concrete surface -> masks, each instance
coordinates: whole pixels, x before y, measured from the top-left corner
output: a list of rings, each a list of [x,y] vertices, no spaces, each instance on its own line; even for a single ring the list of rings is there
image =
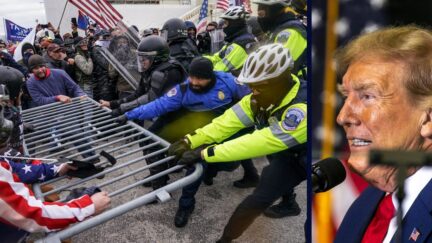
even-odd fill
[[[72,238],[73,242],[90,242],[94,243],[121,242],[214,242],[220,237],[224,227],[235,208],[242,199],[252,192],[252,189],[237,189],[232,186],[232,182],[240,178],[243,172],[241,168],[233,172],[222,172],[216,177],[212,186],[202,185],[197,195],[197,201],[195,210],[187,226],[183,228],[176,228],[172,222],[177,208],[177,202],[180,195],[180,191],[173,194],[173,199],[165,203],[146,206],[142,207],[78,235]],[[304,242],[304,236],[303,227],[306,217],[306,181],[296,188],[297,200],[302,209],[300,216],[278,219],[270,219],[261,215],[236,242]],[[263,158],[254,162],[260,169],[268,163]],[[182,176],[183,172],[171,175],[172,179]],[[138,192],[148,190],[143,188],[137,188]]]

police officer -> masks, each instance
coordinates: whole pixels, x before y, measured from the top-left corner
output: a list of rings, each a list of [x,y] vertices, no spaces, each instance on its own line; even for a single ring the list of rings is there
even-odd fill
[[[100,100],[102,106],[112,107],[112,115],[116,116],[120,115],[141,105],[146,104],[160,97],[174,86],[182,82],[186,79],[186,73],[182,65],[177,61],[170,57],[170,50],[165,39],[159,36],[153,35],[142,39],[138,47],[137,52],[138,71],[142,74],[138,89],[134,93],[119,100],[110,101]],[[168,179],[168,175],[151,181],[151,186],[155,189],[165,186]],[[159,129],[161,122],[152,125],[148,130],[155,133]],[[143,151],[144,155],[154,152],[159,147],[152,147]],[[161,167],[157,166],[150,169],[151,175],[161,171]],[[160,159],[158,155],[146,160],[150,164]],[[139,146],[146,146],[148,142],[142,142]]]
[[[199,57],[194,59],[190,65],[189,79],[185,82],[176,86],[159,99],[129,111],[124,116],[119,118],[120,122],[133,119],[144,120],[149,120],[155,117],[159,117],[157,121],[152,125],[151,130],[165,139],[172,142],[174,137],[178,139],[200,127],[211,122],[212,119],[220,115],[243,97],[250,93],[250,89],[244,85],[240,85],[235,82],[235,77],[229,73],[217,71],[213,71],[213,65],[207,58]],[[186,225],[189,217],[194,208],[195,201],[194,197],[204,177],[183,189],[182,195],[179,201],[179,207],[175,219],[175,226],[182,227]],[[239,167],[239,162],[226,164],[227,163],[208,165],[205,174],[210,181],[220,171],[231,171]],[[164,128],[170,125],[173,127],[166,135],[162,135],[161,129],[153,129],[158,126]],[[155,174],[168,168],[166,163],[159,166],[157,170],[150,170],[151,174]],[[185,116],[186,123],[179,119],[174,119],[179,115]],[[187,175],[193,173],[194,168],[187,168]],[[155,190],[155,185],[160,186],[157,180],[151,184]],[[251,129],[243,131],[235,136],[249,132]],[[177,115],[172,115],[174,111]],[[165,115],[170,112],[171,115]],[[159,125],[156,123],[164,123]],[[249,158],[249,163],[252,163]]]
[[[284,47],[289,49],[294,60],[294,66],[292,73],[296,74],[306,80],[306,68],[307,64],[306,60],[307,36],[306,26],[298,19],[293,9],[294,8],[298,9],[297,2],[302,2],[302,0],[295,1],[289,0],[255,0],[252,2],[258,4],[258,21],[263,31],[266,32],[269,37],[269,43],[281,43]],[[295,2],[296,6],[291,6]]]
[[[192,164],[202,160],[208,163],[233,161],[266,155],[271,164],[264,168],[258,185],[252,194],[242,201],[231,217],[224,231],[221,242],[228,242],[239,237],[248,226],[267,208],[281,196],[290,200],[284,201],[277,205],[280,212],[293,214],[291,210],[282,211],[287,208],[291,209],[294,203],[298,207],[293,194],[293,188],[306,179],[305,157],[306,153],[307,127],[306,114],[307,110],[306,101],[306,84],[291,73],[293,60],[288,50],[280,44],[270,44],[260,48],[249,56],[239,76],[238,81],[249,85],[253,92],[208,125],[186,136],[184,140],[174,143],[169,150],[174,155],[181,156],[178,164]],[[202,149],[198,147],[204,144],[211,144],[224,139],[242,128],[254,126],[258,128],[252,133],[217,145],[212,145]],[[295,213],[300,214],[299,210]]]
[[[96,100],[110,100],[115,99],[114,85],[108,74],[108,70],[109,64],[108,60],[102,55],[102,48],[108,48],[111,40],[111,36],[109,32],[105,30],[99,30],[94,37],[95,42],[94,42],[90,52],[93,65],[92,77],[93,93],[93,98]]]
[[[172,18],[165,22],[161,30],[161,36],[167,40],[170,50],[170,56],[174,58],[181,63],[187,72],[189,69],[189,65],[194,57],[201,56],[196,45],[192,39],[188,38],[188,28],[184,21],[180,19],[176,18]]]
[[[257,44],[255,36],[248,32],[246,21],[250,14],[243,7],[235,6],[230,8],[220,16],[224,21],[223,31],[226,35],[225,38],[226,44],[222,47],[220,51],[210,56],[204,56],[210,59],[213,63],[216,71],[232,72],[237,77],[249,53],[253,51],[256,44]]]
[[[181,64],[170,57],[170,51],[166,40],[159,36],[153,35],[142,39],[137,49],[138,69],[141,74],[141,78],[138,89],[132,94],[121,99],[110,101],[100,100],[100,105],[113,109],[113,115],[117,116],[139,106],[154,100],[162,95],[174,86],[182,82],[186,79],[186,73]]]

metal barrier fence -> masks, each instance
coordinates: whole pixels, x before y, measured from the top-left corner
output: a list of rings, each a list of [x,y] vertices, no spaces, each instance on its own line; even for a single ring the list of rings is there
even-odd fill
[[[145,189],[141,185],[182,168],[182,166],[174,166],[155,175],[149,176],[148,169],[169,162],[175,157],[162,156],[170,144],[133,122],[122,125],[117,124],[107,108],[101,108],[98,103],[91,99],[74,98],[70,104],[55,103],[23,111],[23,121],[35,125],[36,131],[24,135],[24,150],[29,156],[43,158],[46,163],[58,163],[56,159],[61,156],[70,159],[79,159],[92,162],[99,167],[105,167],[104,171],[82,179],[77,178],[71,179],[64,176],[33,185],[33,189],[37,198],[43,200],[45,196],[56,193],[60,195],[60,201],[65,201],[68,191],[80,187],[96,186],[107,192],[111,198],[112,208],[100,214],[73,225],[61,231],[52,233],[36,242],[59,242],[72,236],[110,220],[127,212],[156,200],[164,202],[170,199],[170,193],[191,183],[200,177],[203,170],[201,165],[197,164],[194,173],[173,182],[157,190]],[[113,167],[107,159],[100,159],[97,154],[102,150],[113,156],[118,161]],[[42,193],[41,186],[51,184],[56,189]],[[158,160],[148,166],[145,159]],[[143,149],[151,151],[143,153]],[[120,200],[125,196],[128,200]]]

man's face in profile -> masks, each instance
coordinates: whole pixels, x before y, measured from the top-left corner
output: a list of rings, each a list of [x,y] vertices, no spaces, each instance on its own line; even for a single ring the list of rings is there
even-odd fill
[[[345,130],[351,153],[348,162],[351,168],[362,176],[373,185],[384,191],[390,192],[394,191],[396,186],[394,180],[395,172],[393,168],[381,166],[368,166],[368,151],[372,148],[400,150],[422,150],[424,140],[420,133],[422,122],[426,114],[424,110],[410,101],[408,96],[408,92],[403,83],[405,66],[399,62],[391,62],[380,60],[377,56],[363,58],[351,64],[344,76],[340,90],[345,99],[344,104],[336,120]]]

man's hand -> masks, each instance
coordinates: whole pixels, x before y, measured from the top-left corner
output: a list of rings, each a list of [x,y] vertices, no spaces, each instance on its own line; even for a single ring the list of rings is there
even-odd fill
[[[116,109],[113,109],[111,113],[111,116],[116,117],[121,115],[125,113],[119,108]]]
[[[99,100],[100,106],[101,107],[105,107],[110,108],[110,102],[108,101],[103,100]]]
[[[68,103],[72,102],[72,99],[70,97],[63,95],[59,95],[55,98],[57,98],[57,100],[63,103]]]
[[[91,196],[91,200],[93,201],[95,207],[95,211],[94,215],[100,214],[102,212],[108,208],[110,204],[111,199],[109,197],[107,192],[103,191],[102,191]]]
[[[127,119],[126,115],[122,115],[118,117],[115,119],[115,122],[119,124],[119,125],[123,125],[126,124],[127,120],[128,122],[128,117]]]
[[[62,165],[61,163],[58,173],[59,177],[60,176],[66,175],[69,170],[75,170],[79,169],[67,163],[63,163]]]
[[[74,65],[75,64],[75,60],[72,58],[68,58],[67,61],[68,65]]]
[[[189,150],[191,150],[191,148],[189,144],[187,142],[186,138],[184,138],[182,139],[177,141],[170,145],[168,149],[168,155],[175,155],[176,159],[175,157],[176,160],[180,159],[183,154],[184,153]]]
[[[201,154],[202,149],[198,148],[199,149],[191,150],[184,152],[182,156],[178,162],[179,165],[192,165],[202,160],[203,160]]]

